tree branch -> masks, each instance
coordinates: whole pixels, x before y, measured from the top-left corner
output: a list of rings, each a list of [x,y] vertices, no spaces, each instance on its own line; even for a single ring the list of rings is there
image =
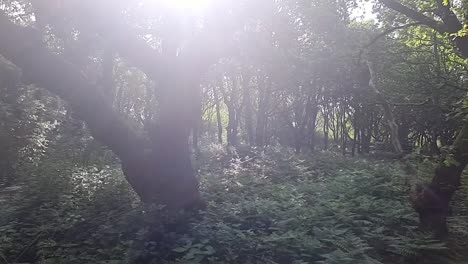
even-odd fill
[[[434,13],[439,16],[447,27],[448,31],[448,33],[456,33],[462,29],[463,27],[462,23],[460,21],[456,15],[451,9],[450,0],[447,5],[443,4],[443,0],[437,0],[437,8]]]
[[[447,33],[448,29],[444,24],[440,23],[435,20],[420,13],[394,0],[378,0],[386,6],[396,11],[405,15],[409,18],[415,21],[425,25],[432,28],[440,33]]]
[[[435,20],[420,13],[414,10],[403,5],[395,0],[378,0],[386,6],[396,11],[405,15],[409,18],[427,26],[433,29],[442,34],[448,33],[455,34],[459,32],[463,28],[462,24],[455,14],[451,9],[450,5],[444,5],[443,1],[437,0],[438,7],[435,13],[441,18],[444,23],[440,23]],[[468,36],[456,36],[453,40],[453,42],[457,48],[460,56],[464,58],[468,58]]]
[[[219,52],[210,41],[213,41],[213,37],[206,32],[194,37],[183,47],[181,47],[177,40],[169,42],[171,52],[168,54],[163,53],[152,47],[139,35],[135,29],[125,21],[125,14],[118,4],[113,5],[113,1],[85,1],[69,0],[64,2],[61,12],[64,17],[71,19],[77,25],[78,29],[92,34],[96,33],[110,43],[117,52],[134,66],[140,69],[151,79],[155,81],[163,81],[168,79],[168,77],[174,77],[180,79],[182,74],[187,74],[189,78],[198,75],[206,70],[212,64],[217,60]],[[175,50],[181,48],[177,57]],[[172,27],[171,30],[177,30]],[[115,6],[111,8],[108,6]]]
[[[376,36],[367,44],[362,48],[365,49],[366,49],[371,46],[381,38],[395,31],[406,28],[414,26],[420,25],[423,23],[419,22],[413,22],[415,23],[411,23],[403,25],[390,28],[385,30]]]
[[[425,101],[417,103],[391,103],[392,106],[422,106],[427,104],[432,101],[431,100],[430,98],[426,99]]]
[[[394,27],[387,29],[380,33],[376,36],[368,43],[361,48],[358,55],[357,64],[360,64],[364,51],[377,42],[380,38],[384,37],[389,34],[395,31],[413,26],[419,25],[423,24],[419,22],[413,22],[415,23],[411,23],[399,26]]]
[[[0,11],[0,35],[7,36],[0,40],[0,53],[22,70],[23,77],[28,81],[49,90],[69,102],[72,108],[87,124],[93,136],[107,146],[123,160],[138,157],[144,143],[142,138],[118,115],[114,111],[98,88],[91,84],[79,69],[64,60],[58,55],[52,53],[43,45],[39,33],[33,29],[19,26],[12,23],[4,13]]]

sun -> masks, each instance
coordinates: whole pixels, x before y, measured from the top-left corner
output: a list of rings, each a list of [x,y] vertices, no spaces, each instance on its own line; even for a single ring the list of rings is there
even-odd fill
[[[171,8],[180,10],[193,11],[197,12],[205,10],[210,4],[211,1],[212,3],[212,0],[166,0],[164,1],[167,6]]]

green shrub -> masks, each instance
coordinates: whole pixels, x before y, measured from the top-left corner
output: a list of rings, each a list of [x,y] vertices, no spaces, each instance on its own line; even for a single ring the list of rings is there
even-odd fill
[[[460,243],[445,244],[417,231],[417,216],[409,205],[407,179],[404,163],[385,161],[345,158],[329,153],[318,153],[311,156],[297,156],[285,150],[270,150],[266,152],[250,152],[247,157],[232,151],[228,153],[223,148],[213,147],[202,152],[195,162],[199,172],[203,194],[208,203],[208,209],[198,213],[167,213],[163,207],[141,205],[126,183],[120,169],[111,165],[98,169],[92,166],[82,167],[61,161],[51,154],[43,159],[40,166],[25,169],[24,184],[13,194],[9,194],[9,204],[0,203],[0,262],[63,263],[328,263],[457,263],[448,256],[456,256],[453,251],[460,248]],[[461,241],[467,237],[463,230],[467,223],[461,211],[452,221],[456,225],[454,237]]]

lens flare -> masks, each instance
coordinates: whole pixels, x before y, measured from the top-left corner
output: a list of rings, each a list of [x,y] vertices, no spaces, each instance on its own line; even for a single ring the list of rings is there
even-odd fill
[[[175,9],[191,11],[197,12],[205,10],[209,5],[211,1],[212,0],[164,0],[165,4],[169,7]]]

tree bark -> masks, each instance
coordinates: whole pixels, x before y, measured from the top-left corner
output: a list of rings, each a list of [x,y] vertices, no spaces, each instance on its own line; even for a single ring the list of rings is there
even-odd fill
[[[218,143],[221,144],[223,143],[223,139],[222,135],[223,131],[222,124],[220,106],[220,99],[218,95],[217,88],[218,87],[213,87],[214,98],[215,102],[217,126],[218,134],[217,132],[218,139]]]
[[[352,146],[352,150],[351,150],[353,158],[355,155],[358,143],[359,137],[358,135],[360,134],[359,125],[360,115],[359,117],[360,111],[358,107],[359,106],[355,106],[355,111],[353,117],[352,126],[353,124],[353,128],[354,134],[353,132]],[[357,150],[358,154],[360,152],[359,149]]]
[[[328,109],[328,105],[326,105],[324,104],[322,113],[323,115],[324,121],[323,125],[324,143],[323,141],[324,146],[323,148],[324,150],[328,150],[329,136],[329,120]]]
[[[256,135],[256,146],[260,147],[264,147],[266,143],[265,141],[266,133],[266,125],[268,117],[267,113],[269,105],[269,97],[268,90],[269,92],[269,87],[266,80],[259,80],[261,77],[257,77],[258,82],[259,94],[258,101],[259,99],[259,105],[257,114]]]
[[[238,145],[238,115],[236,107],[229,102],[225,102],[227,106],[228,110],[228,124],[226,128],[227,132],[227,142],[229,146],[234,146],[234,147]]]
[[[249,79],[245,74],[242,76],[243,80],[243,102],[244,108],[245,124],[247,136],[248,144],[251,146],[255,145],[254,144],[254,140],[253,119],[253,110],[251,97],[251,93],[249,83]]]
[[[200,92],[202,92],[196,86],[198,85],[198,81],[194,81],[193,87],[192,87],[195,91],[195,95],[193,98],[194,111],[192,111],[192,123],[191,127],[192,135],[192,146],[196,154],[200,153],[199,141],[201,134],[200,136],[200,131],[202,131],[203,121],[202,105],[202,101]]]
[[[399,154],[403,153],[403,149],[400,142],[398,132],[398,126],[395,120],[390,104],[386,101],[384,97],[378,89],[375,82],[375,74],[372,62],[368,61],[367,64],[369,72],[369,87],[372,88],[381,104],[381,106],[384,112],[384,116],[391,135],[391,142],[395,152]]]
[[[431,231],[435,233],[437,237],[442,238],[448,234],[448,229],[446,220],[449,215],[449,211],[450,202],[455,192],[461,186],[461,176],[464,169],[468,163],[468,137],[468,126],[466,123],[458,135],[456,140],[449,151],[442,160],[436,169],[435,174],[430,184],[426,186],[418,186],[412,196],[413,206],[419,215],[421,227],[425,230]]]
[[[311,118],[309,126],[310,139],[309,144],[310,150],[313,152],[315,150],[316,140],[316,133],[317,117],[319,109],[318,104],[318,99],[316,95],[314,104],[315,103],[312,109]]]
[[[224,98],[224,102],[228,110],[228,124],[226,128],[227,132],[227,141],[228,145],[236,147],[238,144],[238,136],[239,114],[239,110],[237,106],[238,100],[238,88],[239,90],[237,76],[232,76],[231,93],[228,95],[224,85],[221,90]],[[227,80],[226,84],[230,83]]]
[[[341,112],[340,116],[341,116],[340,124],[341,122],[340,128],[341,126],[341,145],[342,155],[344,156],[346,155],[347,145],[347,140],[348,136],[346,124],[347,120],[346,119],[346,111],[344,105],[342,105],[340,107]],[[341,103],[342,104],[343,104],[344,99]]]

